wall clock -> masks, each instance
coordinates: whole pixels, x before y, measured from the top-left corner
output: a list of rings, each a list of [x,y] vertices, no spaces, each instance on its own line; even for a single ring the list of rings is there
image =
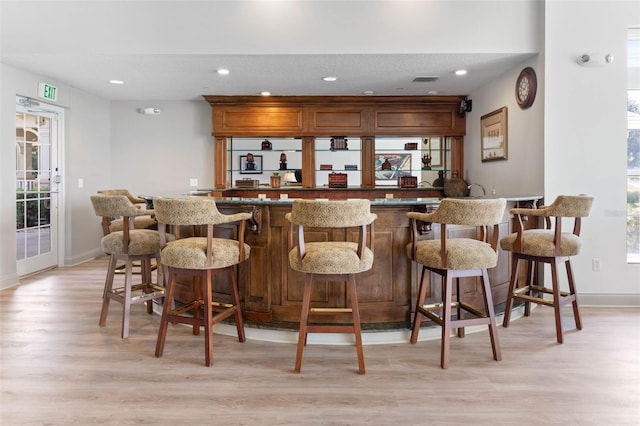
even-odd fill
[[[536,74],[533,68],[529,67],[525,67],[520,73],[516,81],[515,92],[516,100],[521,109],[527,109],[532,105],[535,99],[537,87],[537,81]]]

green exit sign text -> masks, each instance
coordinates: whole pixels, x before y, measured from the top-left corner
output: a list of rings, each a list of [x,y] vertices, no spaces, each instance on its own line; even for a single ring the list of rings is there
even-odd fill
[[[57,99],[57,87],[51,85],[46,83],[39,83],[39,85],[38,96],[43,99],[51,100],[52,101],[56,101]]]

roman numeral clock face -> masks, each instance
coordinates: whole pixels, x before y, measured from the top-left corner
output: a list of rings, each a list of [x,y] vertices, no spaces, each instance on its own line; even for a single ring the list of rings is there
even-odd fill
[[[537,81],[535,72],[531,66],[523,69],[516,80],[515,91],[516,100],[521,109],[528,109],[533,103],[535,98],[537,86]]]

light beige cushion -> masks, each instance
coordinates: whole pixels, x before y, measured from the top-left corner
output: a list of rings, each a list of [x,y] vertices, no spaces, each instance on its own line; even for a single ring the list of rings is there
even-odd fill
[[[160,251],[160,244],[158,231],[142,229],[138,230],[129,230],[129,236],[128,255],[146,255],[156,253]],[[102,248],[105,253],[113,255],[121,255],[125,254],[123,239],[123,231],[117,231],[104,236],[101,241]],[[166,239],[170,241],[174,239],[174,235],[168,234]]]
[[[348,274],[366,271],[372,268],[374,257],[373,252],[365,246],[362,261],[361,261],[357,254],[358,244],[353,242],[327,241],[329,242],[310,242],[305,244],[306,254],[303,259],[299,259],[297,246],[289,252],[289,261],[292,269],[304,273],[327,274]]]
[[[555,248],[554,241],[554,230],[533,229],[524,231],[523,236],[523,248],[520,253],[536,256],[552,257],[557,255],[554,252]],[[562,232],[559,256],[573,256],[579,253],[581,246],[581,241],[579,237],[571,233],[566,233]],[[503,250],[510,251],[514,251],[514,245],[517,237],[517,233],[513,233],[501,239],[500,245]]]
[[[434,240],[423,240],[418,242],[416,246],[415,262],[431,268],[441,269],[462,270],[492,268],[496,266],[497,262],[497,253],[491,248],[490,244],[475,239],[463,238],[447,239],[447,265],[443,268],[440,254],[441,248],[441,243],[440,239]],[[411,257],[413,246],[411,243],[407,245],[407,255]]]
[[[212,264],[207,268],[206,261],[207,237],[189,237],[170,242],[162,249],[161,256],[161,261],[164,265],[175,268],[203,270],[204,269],[218,269],[223,268],[237,264],[249,257],[250,251],[250,246],[244,243],[245,251],[245,259],[239,259],[239,242],[233,239],[215,238],[212,239]]]

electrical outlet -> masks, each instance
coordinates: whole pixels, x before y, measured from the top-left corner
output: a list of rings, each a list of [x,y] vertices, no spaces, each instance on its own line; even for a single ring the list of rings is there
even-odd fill
[[[81,189],[84,187],[84,182],[83,178],[78,178],[78,188]]]
[[[190,178],[190,186],[193,187],[197,187],[198,185],[198,179],[196,178]]]
[[[592,261],[592,270],[595,272],[599,272],[600,270],[600,259],[598,258],[593,258]]]

